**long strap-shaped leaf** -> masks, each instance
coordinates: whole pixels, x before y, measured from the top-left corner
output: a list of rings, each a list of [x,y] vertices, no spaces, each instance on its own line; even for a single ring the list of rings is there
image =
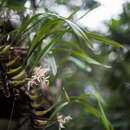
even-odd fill
[[[55,24],[59,22],[61,20],[58,19],[54,19],[56,20],[49,21],[47,24],[46,23],[37,35],[35,39],[34,39],[30,48],[28,54],[27,58],[31,55],[34,50],[35,48],[36,50],[37,45],[38,47],[39,41],[43,38],[41,37],[45,36],[46,33],[50,28],[51,27]]]
[[[53,53],[52,52],[48,54],[48,57],[50,61],[52,70],[54,77],[57,73],[57,68],[55,59]]]
[[[102,97],[97,88],[96,87],[95,83],[92,81],[91,82],[91,83],[93,87],[94,93],[93,94],[96,98],[98,103],[99,111],[99,117],[101,120],[103,124],[106,129],[107,130],[113,130],[113,128],[110,122],[108,121],[107,116],[106,116],[104,111],[103,108],[102,104],[105,104],[105,102]]]
[[[76,34],[81,37],[85,40],[87,44],[90,49],[93,49],[93,45],[90,41],[85,33],[80,27],[69,20],[65,20],[71,27]]]
[[[91,64],[94,64],[102,66],[108,68],[110,68],[110,66],[104,65],[94,59],[90,57],[85,53],[83,54],[82,52],[82,54],[78,52],[71,50],[72,54],[86,61]]]
[[[84,94],[80,96],[79,96],[72,98],[74,97],[70,97],[70,102],[63,100],[64,101],[60,101],[60,103],[58,103],[56,110],[52,113],[49,119],[50,119],[54,118],[57,114],[57,113],[61,112],[64,108],[70,104],[75,103],[80,100],[87,98],[87,97],[91,95],[87,94]]]
[[[60,16],[54,15],[55,16],[59,18],[63,21],[64,21],[71,27],[75,34],[79,36],[86,41],[89,48],[93,49],[93,45],[92,44],[85,33],[84,30],[82,30],[79,26],[68,19]]]
[[[101,36],[93,34],[92,33],[86,32],[86,35],[91,38],[105,43],[105,44],[112,45],[118,47],[123,48],[123,46],[117,42],[114,41],[108,38]]]
[[[111,45],[117,47],[123,48],[123,44],[122,46],[121,44],[106,37],[95,34],[88,32],[84,30],[85,35],[88,35],[86,36],[92,39],[96,39],[95,40],[105,43],[103,44]],[[63,32],[70,33],[74,34],[75,33],[71,31],[73,30],[56,30],[55,33],[58,32]]]
[[[27,9],[25,7],[21,7],[11,6],[6,6],[0,5],[0,8],[5,8],[3,9],[7,8],[11,10],[19,11],[23,11]]]
[[[17,28],[18,32],[15,38],[13,39],[15,40],[11,40],[13,41],[9,44],[11,44],[17,39],[20,37],[21,37],[22,34],[29,25],[32,24],[33,21],[37,19],[37,17],[38,17],[42,14],[37,14],[35,15],[30,18],[18,29]]]
[[[37,35],[33,42],[31,47],[30,48],[28,55],[28,58],[30,56],[32,52],[36,47],[43,36],[50,28],[51,27],[55,24],[58,23],[51,31],[50,29],[50,33],[53,32],[54,32],[60,28],[65,22],[65,20],[62,20],[64,19],[59,16],[55,14],[49,13],[48,13],[44,15],[49,17],[53,16],[51,17],[57,17],[55,19],[50,21],[46,24],[44,26]],[[72,18],[73,16],[77,11],[77,10],[73,12],[67,19],[67,20]]]
[[[53,16],[61,20],[62,21],[64,22],[62,22],[63,24],[60,24],[62,25],[65,23],[66,23],[70,26],[68,27],[71,27],[75,34],[79,36],[86,41],[89,48],[93,49],[93,45],[92,44],[85,33],[83,29],[80,28],[77,24],[73,23],[70,19],[77,11],[77,9],[73,14],[72,12],[72,16],[71,14],[68,18],[65,18],[61,16],[54,14],[51,13],[47,15]],[[59,24],[60,28],[61,26]]]
[[[91,64],[93,64],[105,67],[106,68],[111,68],[111,66],[108,66],[103,64],[88,56],[87,53],[83,53],[73,50],[61,48],[57,48],[53,50],[56,51],[65,51],[70,52],[75,56]]]
[[[48,14],[50,13],[44,15],[50,17],[52,17],[50,16],[55,17],[55,19],[50,21],[46,24],[44,26],[41,30],[37,35],[35,39],[34,39],[30,48],[25,62],[26,62],[33,52],[39,45],[40,44],[42,43],[39,41],[42,41],[44,36],[47,35],[48,31],[50,32],[48,33],[53,33],[61,27],[65,22],[65,21],[58,16],[54,14]],[[38,56],[35,64],[37,64],[40,59],[41,55],[40,57],[41,53],[40,52],[39,56]],[[70,15],[67,19],[69,19],[78,11],[76,11]],[[52,26],[56,24],[57,23],[58,23],[55,27],[51,28]],[[62,33],[63,35],[63,32]]]
[[[37,65],[41,58],[42,57],[43,57],[53,48],[56,43],[63,35],[63,33],[59,34],[57,34],[55,38],[51,40],[51,41],[39,54],[35,60],[34,65],[33,63],[32,69],[33,71],[33,68]]]

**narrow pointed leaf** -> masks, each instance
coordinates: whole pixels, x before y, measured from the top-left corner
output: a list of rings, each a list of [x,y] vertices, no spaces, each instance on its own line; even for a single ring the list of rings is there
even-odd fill
[[[90,113],[99,118],[99,113],[94,107],[90,105],[85,102],[81,101],[79,101],[79,104],[83,105]]]
[[[92,87],[93,85],[94,93],[95,97],[103,104],[105,104],[105,102],[100,93],[96,87],[95,83],[92,81],[91,80]]]
[[[66,47],[71,46],[75,49],[76,49],[82,53],[83,52],[85,51],[79,46],[80,45],[72,41],[63,40],[62,45],[65,45]],[[68,44],[69,44],[69,45],[68,46]]]
[[[89,48],[93,49],[93,45],[92,44],[85,33],[84,30],[83,30],[76,24],[69,20],[72,16],[67,18],[70,18],[68,19],[67,19],[63,17],[55,15],[55,16],[63,21],[65,21],[72,29],[75,33],[76,34],[84,39],[87,43],[88,47],[91,47]]]
[[[25,24],[23,24],[20,28],[18,33],[16,37],[17,38],[21,35],[24,30],[31,24],[32,24],[33,21],[37,19],[36,18],[40,16],[42,14],[37,14],[33,16],[26,21]]]
[[[80,20],[88,14],[90,14],[88,13],[98,8],[99,6],[100,5],[96,5],[94,6],[90,9],[86,11],[83,15],[76,20],[77,21],[79,21]]]
[[[68,49],[61,48],[57,48],[53,50],[58,51],[63,51],[70,52],[75,56],[91,64],[93,64],[105,67],[106,68],[111,68],[111,66],[106,65],[102,64],[94,59],[88,56],[87,53],[83,53],[72,50]]]
[[[0,8],[7,8],[11,10],[19,11],[23,11],[27,9],[25,7],[21,7],[11,6],[4,6],[0,5]]]
[[[86,35],[91,38],[102,42],[106,44],[111,45],[118,47],[123,48],[123,46],[117,42],[114,41],[108,38],[101,36],[90,33],[86,32]]]
[[[57,113],[62,111],[68,104],[68,102],[63,102],[63,103],[59,105],[55,111],[54,111],[50,117],[51,120]]]
[[[91,64],[93,64],[101,66],[108,68],[110,68],[110,66],[104,65],[94,59],[90,57],[86,54],[81,53],[71,50],[71,53],[76,56],[82,59]]]
[[[71,19],[79,10],[80,9],[75,9],[75,11],[66,19]]]
[[[69,104],[70,102],[70,98],[66,90],[64,89],[66,88],[63,88],[65,95],[66,99],[68,102]]]
[[[37,65],[41,58],[42,57],[43,57],[53,48],[56,43],[63,35],[62,33],[60,34],[59,34],[53,39],[52,40],[39,54],[36,59],[34,64],[33,64],[32,69],[33,71],[33,68]]]
[[[76,34],[81,37],[85,40],[89,48],[93,49],[93,45],[92,44],[85,33],[80,27],[69,20],[65,20],[67,19],[64,20],[68,23],[75,33]]]
[[[34,50],[35,48],[36,50],[37,45],[38,47],[39,42],[43,37],[46,33],[50,27],[51,27],[59,21],[59,19],[55,19],[55,20],[50,21],[45,25],[43,27],[37,35],[33,42],[32,43],[32,44],[29,50],[27,58],[31,55]]]
[[[100,115],[102,116],[100,116],[105,128],[107,129],[105,130],[110,130],[112,126],[111,125],[111,124],[108,120],[103,109],[102,105],[98,99],[98,104],[100,111]]]
[[[62,111],[66,106],[73,103],[77,103],[77,101],[84,99],[89,96],[91,95],[87,94],[83,94],[83,95],[75,97],[70,97],[70,101],[69,104],[66,100],[66,99],[60,102],[60,104],[58,103],[56,104],[59,104],[56,109],[51,115],[49,119],[51,119],[56,116],[57,113]]]
[[[89,94],[84,94],[73,98],[69,98],[71,99],[71,103],[73,103],[79,100],[81,100],[86,98],[91,95]]]
[[[70,56],[69,58],[68,56],[68,60],[72,61],[74,63],[80,68],[88,72],[91,72],[92,68],[88,65],[87,65],[82,61],[74,57]]]
[[[53,53],[52,52],[48,54],[48,57],[50,61],[52,70],[54,77],[57,73],[57,67],[55,59]]]

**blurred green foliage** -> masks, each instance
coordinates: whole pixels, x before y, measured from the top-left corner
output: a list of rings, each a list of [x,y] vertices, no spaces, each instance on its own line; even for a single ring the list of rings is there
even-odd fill
[[[103,86],[104,87],[108,88],[110,92],[108,104],[108,109],[109,115],[112,121],[112,123],[115,127],[116,130],[129,130],[130,128],[130,101],[130,57],[130,32],[130,3],[125,3],[123,7],[123,11],[120,16],[118,20],[112,19],[110,23],[108,24],[109,30],[110,35],[108,36],[115,40],[123,44],[124,44],[125,48],[123,50],[117,49],[116,50],[112,48],[110,50],[114,51],[115,54],[114,53],[113,57],[116,56],[115,60],[111,61],[112,66],[113,66],[111,70],[105,72],[103,75],[106,78],[103,78],[101,82]]]

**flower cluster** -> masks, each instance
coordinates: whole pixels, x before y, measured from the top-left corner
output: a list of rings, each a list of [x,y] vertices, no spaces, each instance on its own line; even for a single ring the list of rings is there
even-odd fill
[[[46,75],[49,71],[49,69],[48,68],[36,67],[34,70],[33,75],[30,79],[29,77],[28,85],[26,86],[28,86],[28,90],[29,90],[31,86],[36,85],[38,85],[38,83],[44,83],[48,86],[49,83],[48,78],[50,77],[46,77]]]
[[[72,121],[72,117],[71,116],[67,116],[64,118],[63,119],[63,115],[59,115],[58,117],[57,115],[57,120],[59,124],[59,130],[62,130],[60,129],[65,128],[64,125],[66,123],[70,121],[71,119]]]
[[[48,79],[48,77],[46,77],[46,75],[49,71],[49,69],[48,68],[36,67],[34,70],[34,76],[32,76],[33,78],[38,80],[39,82],[44,79]]]

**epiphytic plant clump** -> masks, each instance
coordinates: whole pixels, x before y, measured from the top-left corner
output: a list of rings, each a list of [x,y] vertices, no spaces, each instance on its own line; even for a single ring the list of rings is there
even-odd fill
[[[49,114],[50,110],[48,110],[54,103],[52,94],[51,93],[49,90],[49,82],[46,76],[46,74],[48,71],[48,69],[35,68],[34,70],[35,70],[32,76],[29,79],[29,74],[27,77],[27,74],[24,68],[21,64],[20,59],[20,57],[13,54],[13,57],[11,53],[11,52],[13,48],[8,45],[1,47],[0,56],[0,70],[1,76],[0,85],[2,93],[3,96],[9,100],[15,100],[16,104],[18,103],[19,106],[16,106],[17,112],[19,115],[23,116],[27,117],[26,116],[30,117],[31,122],[34,127],[43,128],[48,125],[49,120],[48,122]],[[24,109],[21,111],[20,111],[20,107]],[[21,104],[22,100],[24,103]],[[24,108],[25,105],[25,110]]]
[[[40,128],[44,128],[51,125],[52,121],[48,119],[50,114],[53,108],[49,109],[54,103],[54,100],[52,95],[49,89],[49,81],[47,76],[46,78],[46,76],[49,71],[49,69],[38,67],[35,68],[32,74],[27,72],[25,68],[24,62],[27,55],[28,48],[26,47],[22,47],[16,46],[14,42],[13,45],[9,44],[9,43],[11,39],[10,35],[7,35],[0,43],[0,89],[1,105],[2,107],[0,116],[4,115],[3,116],[3,118],[6,118],[12,120],[20,120],[20,118],[24,118],[30,120],[32,128],[33,127]],[[3,32],[2,24],[1,27],[1,36]],[[5,35],[9,33],[6,32]],[[7,110],[4,108],[8,108]],[[13,112],[12,116],[11,112]]]
[[[104,42],[110,45],[113,45],[118,47],[122,47],[121,45],[113,41],[103,37],[88,32],[81,28],[81,27],[70,20],[77,11],[76,11],[67,18],[52,13],[38,14],[34,15],[26,20],[21,26],[16,28],[12,27],[9,18],[5,19],[1,17],[4,22],[0,22],[0,97],[1,101],[0,103],[1,109],[0,114],[0,118],[6,118],[9,120],[15,120],[17,125],[15,126],[20,128],[25,123],[21,123],[22,121],[26,123],[28,122],[28,126],[35,129],[44,129],[51,126],[56,122],[60,123],[59,124],[59,129],[64,128],[64,124],[72,118],[68,116],[63,119],[63,116],[58,114],[67,106],[73,103],[77,103],[81,105],[87,109],[91,113],[98,118],[102,120],[102,122],[107,129],[111,129],[111,125],[104,114],[101,103],[101,96],[96,96],[99,106],[99,110],[88,104],[84,99],[91,94],[84,94],[80,96],[70,96],[65,89],[60,85],[56,85],[60,87],[57,90],[55,95],[50,91],[49,78],[49,71],[51,71],[53,75],[53,78],[62,77],[57,71],[58,71],[55,59],[54,54],[60,51],[65,52],[66,56],[63,57],[64,61],[69,60],[73,62],[83,69],[86,68],[86,63],[93,64],[108,68],[109,66],[104,65],[89,56],[86,52],[81,46],[78,42],[81,41],[84,43],[85,48],[88,47],[88,49],[94,49],[92,44],[89,38]],[[75,38],[75,42],[65,40],[63,36],[67,33],[68,34],[72,33]],[[50,60],[49,64],[51,64],[51,69],[46,67],[40,67],[44,64],[41,59],[46,58]],[[5,26],[7,24],[9,28]],[[42,24],[39,25],[40,21]],[[34,36],[31,35],[34,34]]]
[[[51,109],[51,107],[54,103],[54,101],[53,96],[49,90],[49,81],[46,76],[47,72],[48,74],[48,70],[49,69],[45,68],[38,67],[34,69],[34,73],[29,80],[27,86],[26,90],[26,94],[28,95],[30,101],[29,102],[31,113],[31,120],[34,127],[43,128],[47,127],[51,121],[52,120],[48,120],[50,114],[48,114],[52,111],[53,107]]]

